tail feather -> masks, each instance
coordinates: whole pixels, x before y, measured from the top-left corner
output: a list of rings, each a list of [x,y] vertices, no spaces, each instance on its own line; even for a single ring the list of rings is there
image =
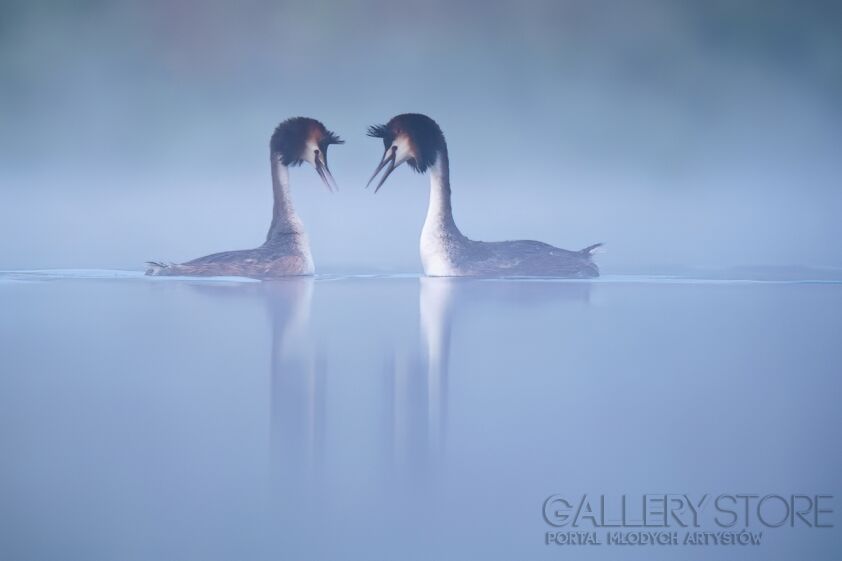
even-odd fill
[[[584,248],[578,251],[579,253],[585,256],[590,257],[594,254],[595,250],[600,249],[604,245],[601,241],[600,243],[593,244]]]
[[[157,261],[147,261],[146,264],[148,267],[145,272],[146,275],[153,276],[163,274],[167,274],[162,272],[170,268],[170,265],[163,262]]]

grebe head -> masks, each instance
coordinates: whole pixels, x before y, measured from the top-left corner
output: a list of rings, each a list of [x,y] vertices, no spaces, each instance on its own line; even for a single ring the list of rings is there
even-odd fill
[[[446,151],[446,144],[444,136],[438,124],[433,120],[425,115],[408,113],[395,116],[386,125],[375,125],[368,128],[368,135],[372,137],[381,138],[384,144],[385,152],[381,161],[368,183],[369,185],[383,168],[387,169],[376,188],[375,193],[379,190],[393,170],[405,162],[417,172],[423,173],[440,158],[442,153]]]
[[[327,163],[327,150],[329,145],[345,143],[336,134],[329,130],[320,122],[314,119],[303,117],[294,117],[284,121],[277,126],[270,140],[270,150],[273,158],[277,157],[285,166],[296,166],[304,162],[313,165],[320,177],[330,191],[337,187]]]

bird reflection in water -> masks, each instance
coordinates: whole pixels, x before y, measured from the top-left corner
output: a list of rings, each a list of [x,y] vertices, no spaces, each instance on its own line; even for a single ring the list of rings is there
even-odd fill
[[[314,284],[311,278],[295,278],[262,283],[265,301],[270,315],[271,327],[271,437],[273,474],[285,478],[292,477],[297,480],[318,475],[323,465],[325,430],[326,357],[319,350],[311,328],[311,307]]]
[[[470,335],[471,326],[492,317],[492,325],[505,325],[507,313],[564,302],[589,303],[591,284],[587,282],[421,277],[417,283],[418,315],[411,314],[404,298],[415,297],[411,282],[400,286],[395,279],[370,280],[387,284],[361,287],[361,280],[332,282],[333,297],[343,302],[357,301],[342,314],[368,314],[364,321],[348,322],[360,328],[355,331],[331,330],[337,319],[331,315],[317,334],[310,307],[319,282],[311,278],[293,278],[240,286],[236,291],[203,285],[200,290],[260,298],[266,308],[271,328],[269,333],[271,474],[279,490],[318,488],[327,471],[343,470],[343,465],[330,465],[330,456],[342,463],[341,453],[329,454],[331,444],[354,450],[362,464],[377,468],[378,472],[422,481],[432,475],[446,457],[450,418],[451,354],[493,352],[493,348],[476,350],[473,346],[485,344]],[[357,366],[351,367],[345,354],[334,357],[330,375],[326,343],[333,337],[347,338],[346,349],[372,344],[369,364],[386,361],[380,383]],[[327,412],[326,397],[329,377],[336,382],[334,397],[338,409]],[[371,307],[369,297],[384,300],[379,307]],[[460,359],[459,368],[470,368],[470,364]],[[378,457],[366,457],[376,450],[384,452]],[[329,431],[333,436],[330,445],[326,439]]]
[[[391,446],[396,464],[408,469],[427,473],[440,460],[446,457],[450,406],[449,394],[451,371],[450,366],[454,326],[481,318],[490,311],[502,319],[509,310],[544,306],[558,302],[589,303],[591,283],[549,280],[480,279],[460,278],[420,277],[419,282],[419,305],[420,335],[417,349],[401,357],[394,353],[386,366],[391,380],[391,415],[392,439]]]
[[[195,290],[219,298],[233,298],[262,301],[269,319],[268,340],[269,384],[269,445],[271,478],[276,485],[303,480],[318,474],[323,464],[325,440],[325,413],[326,357],[318,346],[311,327],[311,308],[315,280],[311,277],[291,277],[271,281],[243,284],[214,284],[198,283],[191,286]],[[261,326],[257,332],[264,332]]]

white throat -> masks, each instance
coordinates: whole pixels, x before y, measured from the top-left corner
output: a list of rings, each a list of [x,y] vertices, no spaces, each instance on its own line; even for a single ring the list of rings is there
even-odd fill
[[[271,159],[271,164],[274,202],[272,222],[267,237],[267,241],[279,235],[296,234],[304,234],[303,224],[293,208],[289,187],[289,171],[287,166],[283,164],[279,155],[272,154]]]
[[[440,152],[435,163],[430,170],[430,195],[427,215],[422,230],[420,242],[420,248],[422,263],[425,273],[432,276],[449,276],[454,274],[454,249],[465,240],[453,219],[451,203],[451,193],[449,179],[449,165],[447,152]]]

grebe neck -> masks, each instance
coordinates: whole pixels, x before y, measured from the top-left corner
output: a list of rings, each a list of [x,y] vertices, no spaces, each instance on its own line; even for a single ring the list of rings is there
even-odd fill
[[[430,196],[427,214],[421,236],[450,237],[463,237],[456,225],[452,214],[450,181],[449,176],[449,162],[446,147],[439,152],[434,165],[430,168]]]
[[[267,241],[277,236],[292,234],[304,234],[303,224],[293,208],[289,188],[289,172],[288,167],[284,165],[279,154],[271,154],[271,167],[274,203],[272,222],[267,237]]]

